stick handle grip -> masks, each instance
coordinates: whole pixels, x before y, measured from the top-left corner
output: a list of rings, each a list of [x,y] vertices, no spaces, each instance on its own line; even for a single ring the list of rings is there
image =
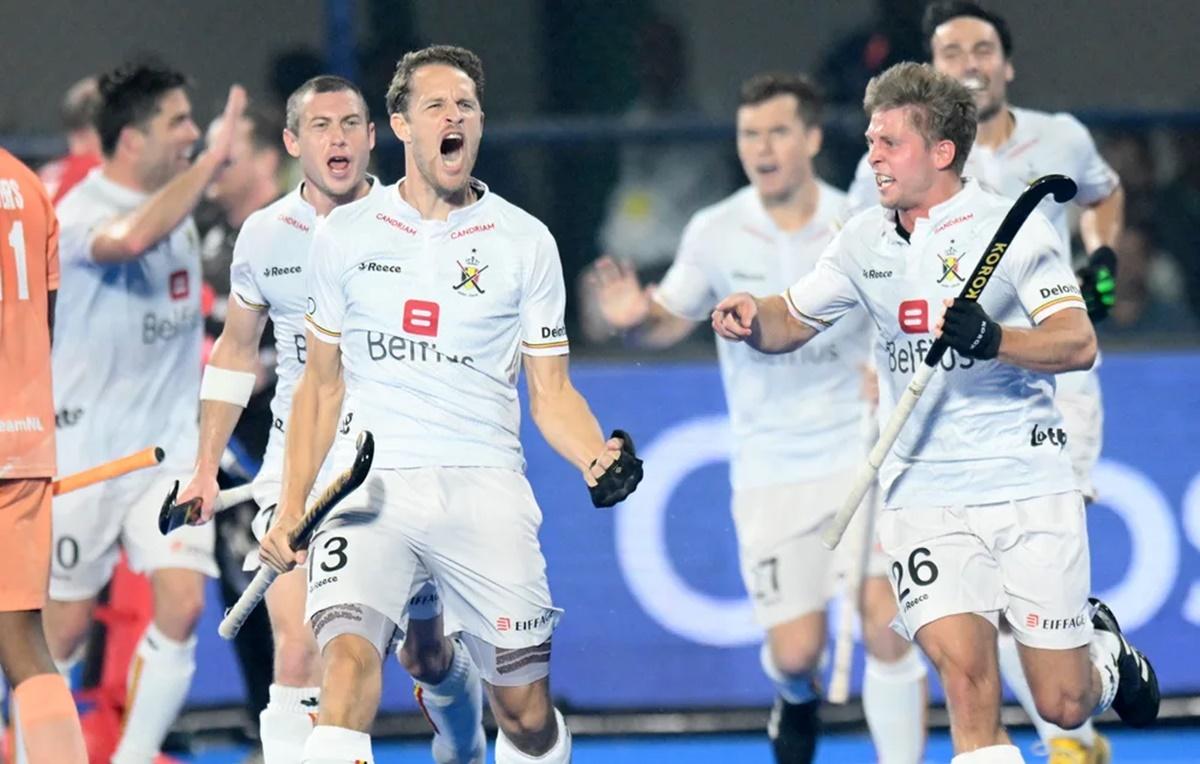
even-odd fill
[[[255,576],[236,602],[226,613],[218,628],[219,635],[227,640],[233,639],[238,633],[248,618],[260,602],[279,573],[263,563],[257,571]]]

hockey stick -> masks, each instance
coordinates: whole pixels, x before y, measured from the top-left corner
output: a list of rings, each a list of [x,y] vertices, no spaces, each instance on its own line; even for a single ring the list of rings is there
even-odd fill
[[[180,504],[174,504],[179,490],[179,481],[175,481],[174,485],[163,503],[158,520],[158,526],[161,533],[165,535],[182,526],[199,524],[201,517],[201,499],[196,497]],[[245,483],[219,492],[214,503],[213,514],[253,499],[253,483]]]
[[[867,577],[867,571],[874,547],[875,524],[878,508],[875,492],[878,486],[873,483],[865,497],[867,511],[851,571],[847,574],[844,584],[842,605],[839,614],[835,637],[832,667],[827,697],[830,703],[843,704],[849,700],[854,643],[853,632],[854,619],[862,599],[862,586]],[[871,442],[877,438],[878,430],[874,406],[866,419],[863,436],[864,441]]]
[[[338,476],[308,509],[288,538],[289,545],[294,551],[306,548],[315,530],[337,505],[342,500],[362,484],[370,470],[374,454],[374,443],[372,434],[364,430],[359,437],[356,457],[351,467]],[[218,629],[220,635],[225,639],[232,639],[240,630],[246,620],[263,597],[273,581],[280,573],[264,563],[258,570],[254,578],[235,604],[226,613]]]
[[[931,378],[948,346],[938,337],[929,349],[921,366],[906,389],[860,471],[845,502],[823,534],[822,541],[827,548],[832,549],[836,547],[868,489],[874,483],[879,469]],[[959,296],[962,300],[977,301],[1024,222],[1044,197],[1052,193],[1057,203],[1065,203],[1075,196],[1077,186],[1073,180],[1063,175],[1047,175],[1036,180],[1020,195],[1006,215]]]
[[[83,471],[71,474],[53,482],[52,487],[53,495],[59,495],[83,488],[94,484],[119,477],[131,472],[157,465],[165,458],[165,452],[160,447],[149,447],[143,450]]]

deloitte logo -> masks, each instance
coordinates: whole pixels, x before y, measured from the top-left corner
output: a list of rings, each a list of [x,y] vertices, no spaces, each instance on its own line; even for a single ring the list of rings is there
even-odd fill
[[[697,643],[725,647],[759,644],[763,637],[762,629],[755,623],[751,601],[746,598],[720,598],[694,589],[679,575],[669,556],[665,533],[668,502],[675,488],[697,469],[729,459],[731,436],[727,417],[723,415],[689,420],[663,432],[640,455],[653,466],[632,496],[617,507],[615,522],[616,552],[626,584],[645,612],[667,631]]]

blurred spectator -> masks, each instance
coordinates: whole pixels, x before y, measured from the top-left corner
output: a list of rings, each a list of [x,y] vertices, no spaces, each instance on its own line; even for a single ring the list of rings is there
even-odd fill
[[[97,77],[89,76],[78,81],[67,90],[61,106],[61,121],[66,134],[68,152],[66,156],[52,161],[41,167],[38,173],[53,203],[57,203],[70,189],[101,163],[101,151],[100,138],[94,123],[101,103]]]
[[[1108,319],[1097,327],[1102,334],[1112,336],[1145,332],[1175,332],[1196,327],[1196,318],[1188,308],[1183,283],[1196,281],[1200,273],[1188,248],[1172,251],[1172,247],[1196,247],[1195,235],[1191,244],[1169,244],[1167,239],[1178,238],[1177,230],[1181,221],[1188,225],[1200,225],[1200,216],[1187,220],[1186,213],[1174,209],[1162,200],[1168,195],[1174,195],[1186,206],[1186,195],[1157,187],[1158,172],[1156,155],[1145,132],[1115,131],[1100,142],[1101,153],[1121,178],[1125,196],[1125,226],[1116,246],[1120,265],[1116,281],[1117,301]],[[1189,277],[1188,268],[1196,270]],[[1194,214],[1200,215],[1200,205]]]
[[[1194,131],[1179,133],[1177,140],[1179,173],[1159,192],[1156,201],[1156,225],[1159,241],[1181,273],[1184,293],[1193,320],[1200,319],[1200,174],[1200,131]]]
[[[643,281],[657,281],[671,265],[684,227],[694,212],[726,195],[733,188],[732,156],[724,145],[686,143],[640,142],[624,144],[620,151],[617,183],[608,196],[606,211],[598,233],[598,243],[601,253],[632,264]],[[649,125],[662,118],[698,115],[700,111],[687,86],[688,61],[685,41],[677,26],[660,17],[651,17],[639,29],[636,40],[638,94],[623,116],[627,125]],[[597,340],[608,336],[607,326],[596,318],[593,304],[581,302],[583,328],[588,339]],[[578,290],[581,299],[589,290]]]
[[[927,61],[926,41],[920,29],[925,0],[877,0],[874,16],[870,21],[834,42],[822,57],[817,73],[817,79],[823,90],[826,102],[831,105],[843,105],[851,108],[850,114],[860,114],[863,97],[868,80],[900,61]],[[840,130],[826,129],[820,169],[827,181],[840,188],[847,188],[852,178],[855,164],[864,151],[862,133],[867,124],[864,117]]]

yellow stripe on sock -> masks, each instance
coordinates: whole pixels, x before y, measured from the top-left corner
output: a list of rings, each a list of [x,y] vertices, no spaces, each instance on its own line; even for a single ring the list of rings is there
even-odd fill
[[[136,697],[137,692],[139,688],[141,675],[144,665],[144,659],[139,655],[135,654],[133,660],[130,679],[128,684],[125,702],[125,706],[122,717],[118,739],[123,737],[126,725],[130,716]]]

